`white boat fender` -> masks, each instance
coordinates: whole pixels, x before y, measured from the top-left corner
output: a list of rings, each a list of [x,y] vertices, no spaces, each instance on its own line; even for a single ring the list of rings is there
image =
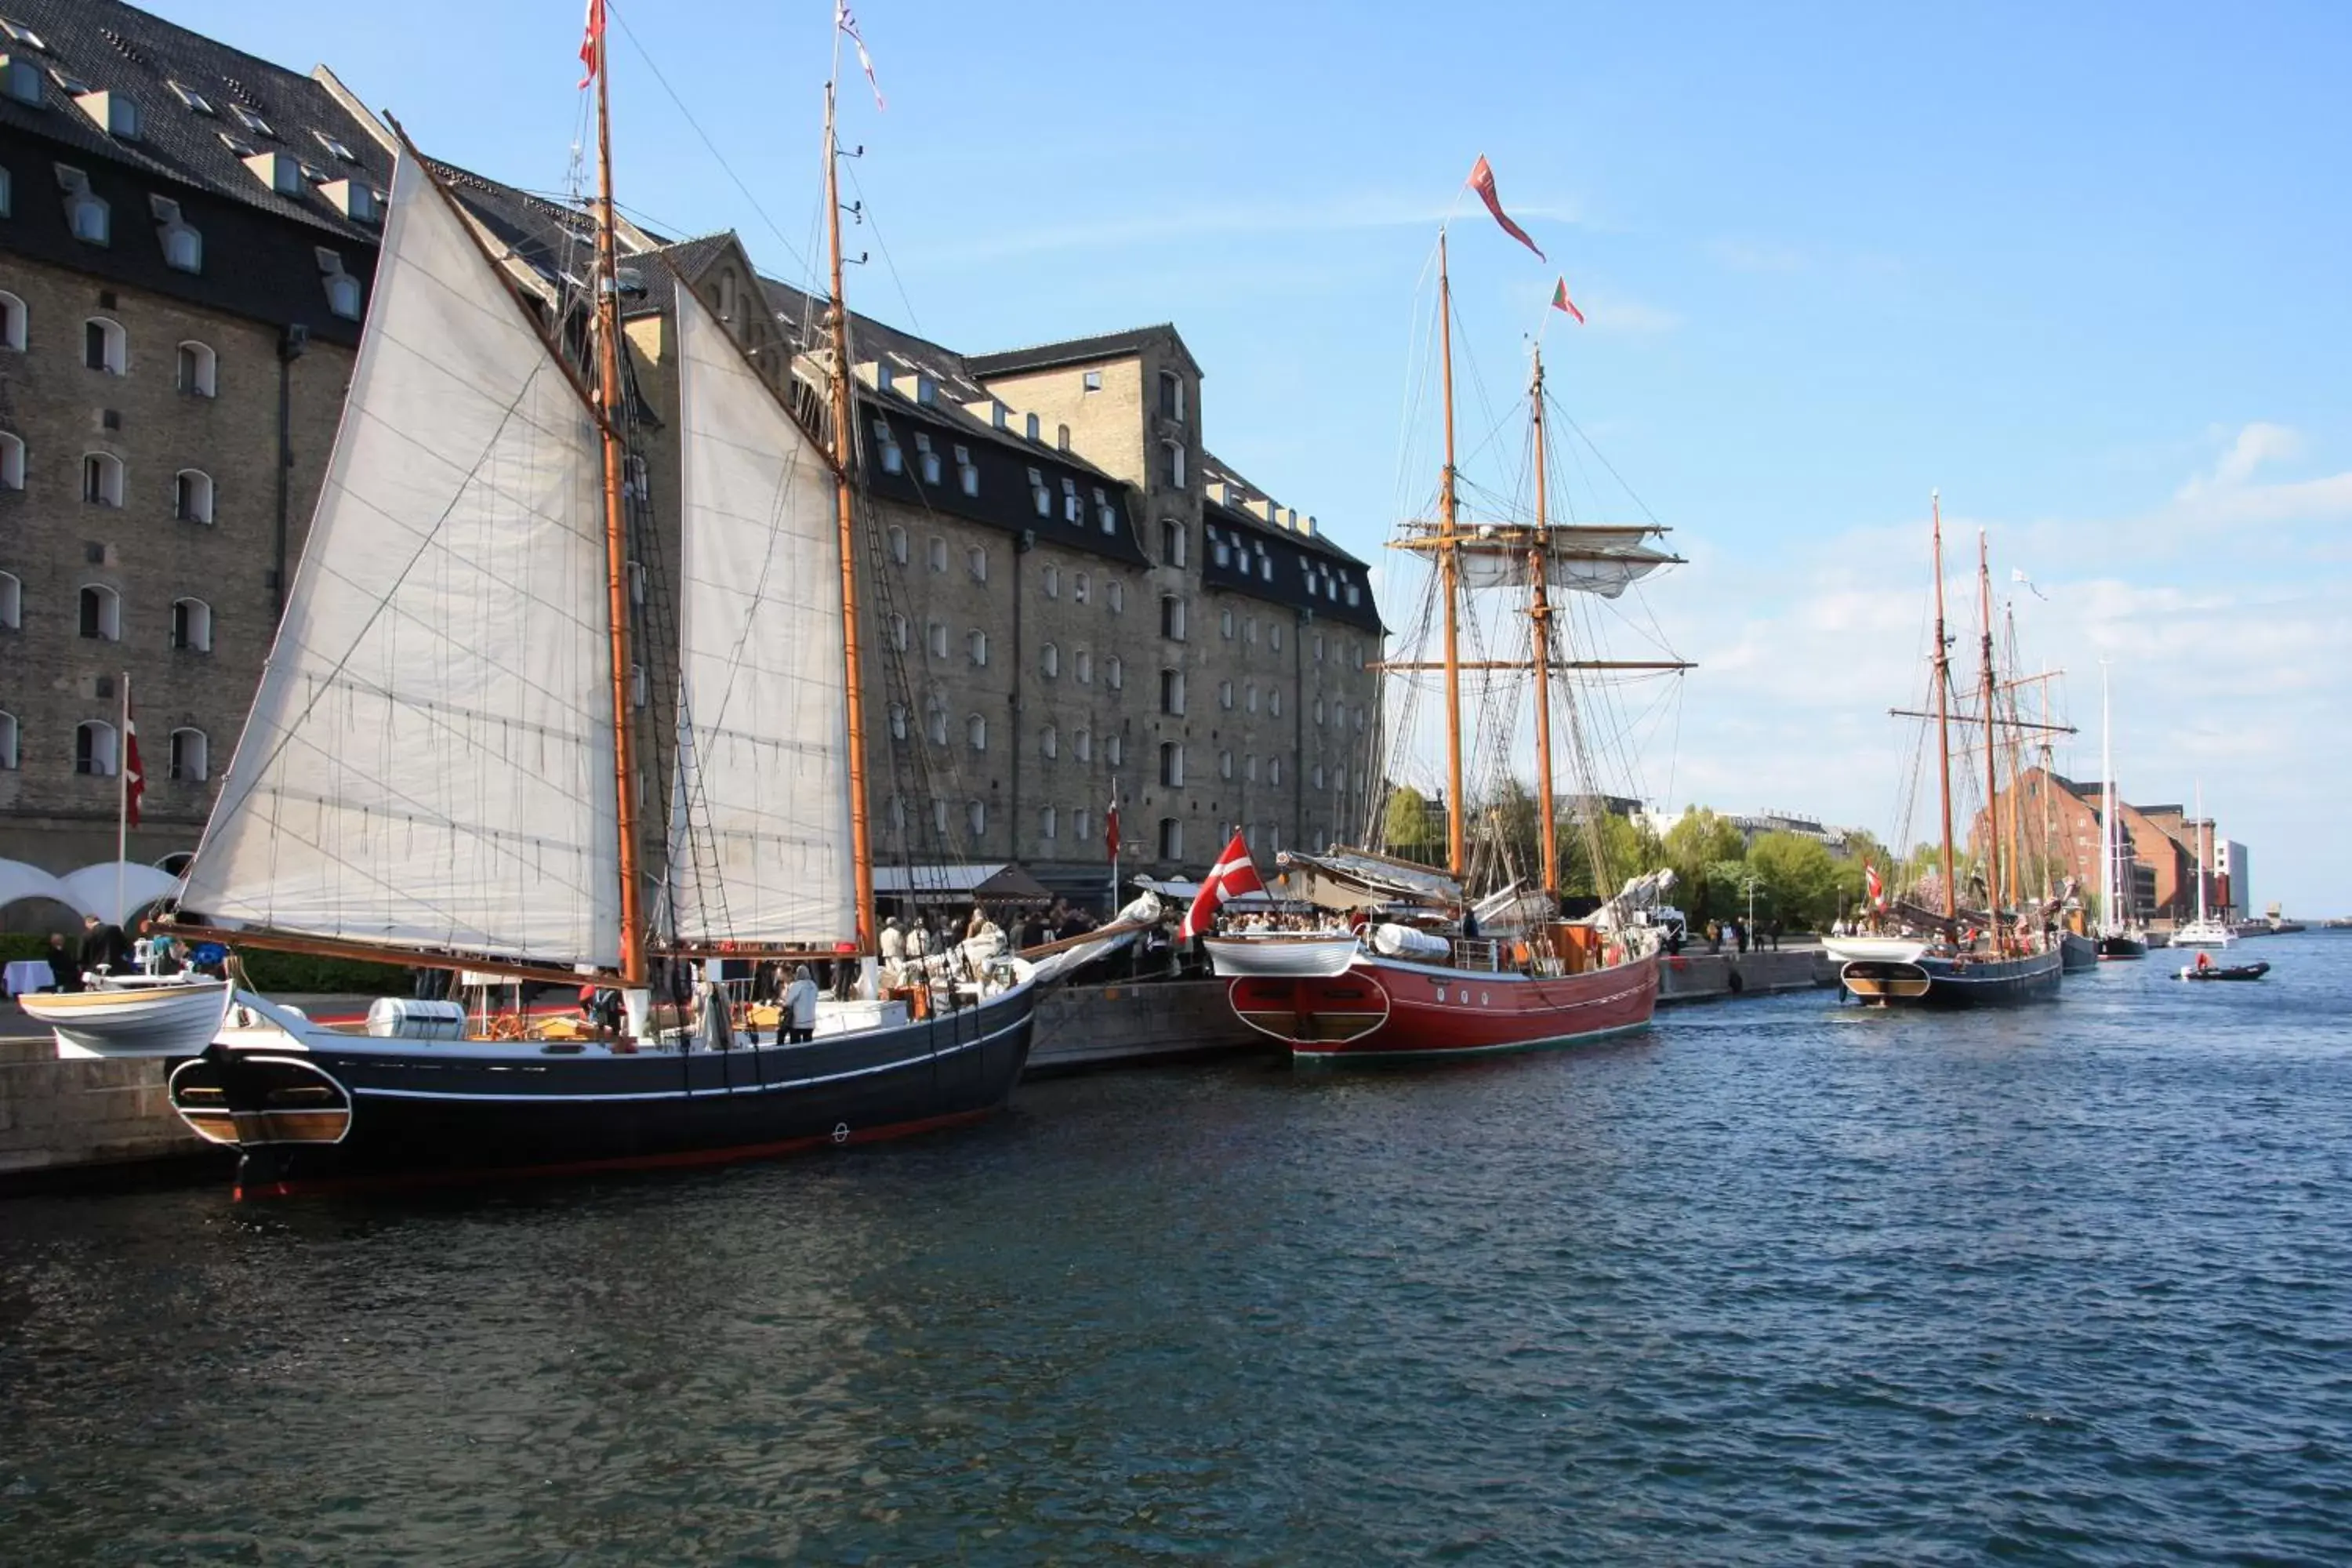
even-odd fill
[[[1444,939],[1400,924],[1383,922],[1372,928],[1372,945],[1377,952],[1391,957],[1442,962],[1451,957],[1451,946]]]

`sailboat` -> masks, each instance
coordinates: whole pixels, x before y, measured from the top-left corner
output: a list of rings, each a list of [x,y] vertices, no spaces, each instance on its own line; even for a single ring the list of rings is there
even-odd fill
[[[1390,661],[1388,673],[1442,672],[1445,695],[1447,858],[1443,869],[1360,846],[1277,856],[1296,896],[1357,921],[1356,931],[1284,942],[1236,934],[1206,938],[1204,944],[1240,1020],[1286,1046],[1297,1063],[1446,1058],[1576,1045],[1647,1026],[1655,1005],[1662,931],[1647,919],[1673,882],[1670,870],[1632,878],[1618,895],[1580,921],[1559,919],[1561,881],[1553,781],[1550,679],[1559,671],[1600,668],[1600,662],[1560,659],[1555,592],[1620,595],[1634,582],[1679,559],[1648,542],[1656,528],[1561,525],[1549,519],[1545,484],[1545,395],[1540,343],[1536,350],[1530,395],[1536,500],[1532,521],[1466,522],[1460,508],[1454,452],[1452,301],[1445,233],[1437,243],[1445,447],[1435,522],[1406,523],[1392,545],[1432,563],[1443,653],[1438,662]],[[1464,792],[1463,671],[1526,669],[1533,680],[1542,888],[1529,890],[1511,882],[1477,900],[1472,896]],[[1465,660],[1459,622],[1470,594],[1496,590],[1525,593],[1530,651],[1527,662]],[[1643,668],[1687,669],[1680,660],[1640,663]]]
[[[1948,637],[1939,493],[1931,498],[1935,612],[1932,679],[1940,812],[1941,912],[1905,904],[1903,911],[1915,930],[1898,934],[1901,950],[1873,951],[1862,945],[1886,933],[1824,944],[1841,964],[1843,989],[1874,1005],[1969,1007],[2050,1000],[2056,996],[2063,970],[2061,946],[2039,920],[2004,920],[1996,700],[2001,688],[1996,678],[1989,563],[1986,539],[1979,533],[1982,734],[1985,755],[1985,911],[1963,913],[1958,901],[1952,800],[1950,641]]]
[[[829,449],[769,387],[729,333],[682,284],[676,288],[680,519],[674,647],[636,626],[623,492],[625,412],[604,51],[594,60],[600,169],[592,390],[404,133],[371,310],[307,546],[243,737],[178,898],[180,932],[233,943],[602,988],[618,994],[626,1022],[608,1033],[541,1039],[448,1001],[378,1001],[363,1030],[326,1026],[232,980],[194,1056],[184,1016],[115,1019],[98,1054],[174,1058],[170,1102],[198,1136],[238,1150],[240,1197],[359,1184],[713,1162],[898,1135],[982,1118],[1005,1103],[1029,1051],[1034,976],[1020,959],[978,952],[931,961],[887,994],[876,994],[873,870],[866,820],[848,315],[842,300],[834,90],[825,92],[832,268]],[[820,1005],[812,1039],[730,1042],[715,985],[705,991],[700,1044],[672,1001],[679,972],[718,955],[856,965],[861,995]],[[656,786],[635,759],[632,664],[674,659],[677,721],[667,833],[641,829],[639,809]]]
[[[2201,782],[2196,786],[2195,866],[2197,910],[2194,921],[2176,928],[2170,939],[2173,946],[2226,948],[2233,945],[2237,936],[2228,922],[2210,916],[2206,891],[2211,862],[2211,826],[2201,812]]]
[[[2117,808],[2111,746],[2111,714],[2106,666],[2102,660],[2102,769],[2100,924],[2095,946],[2100,961],[2144,960],[2148,950],[2145,935],[2128,917],[2124,905],[2122,866],[2126,841]]]

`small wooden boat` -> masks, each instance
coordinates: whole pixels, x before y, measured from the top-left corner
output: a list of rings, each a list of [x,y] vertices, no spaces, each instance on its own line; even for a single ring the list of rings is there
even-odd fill
[[[2179,972],[2179,978],[2187,981],[2254,981],[2262,979],[2269,972],[2270,966],[2267,962],[2257,961],[2253,963],[2230,965],[2190,965],[2182,967]]]

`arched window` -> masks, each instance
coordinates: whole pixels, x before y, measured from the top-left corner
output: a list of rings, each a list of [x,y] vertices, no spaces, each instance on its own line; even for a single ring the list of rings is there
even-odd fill
[[[174,516],[177,520],[209,524],[214,521],[215,492],[213,479],[200,469],[181,469],[175,477],[174,500]]]
[[[985,666],[988,661],[988,639],[985,630],[976,628],[968,633],[968,649],[971,661],[977,666]]]
[[[1219,772],[1221,779],[1230,781],[1234,777],[1234,759],[1233,752],[1229,749],[1221,751],[1219,760]]]
[[[1114,578],[1108,585],[1108,608],[1112,615],[1123,614],[1125,595],[1123,582]]]
[[[901,742],[908,738],[908,728],[907,709],[903,703],[892,702],[888,708],[888,731],[892,740]]]
[[[1231,710],[1234,705],[1234,685],[1229,679],[1220,683],[1218,694],[1219,705],[1222,710]]]
[[[1105,663],[1105,680],[1109,689],[1115,690],[1123,689],[1123,664],[1117,656],[1108,658]]]
[[[116,772],[116,731],[111,725],[101,721],[85,721],[77,727],[75,748],[75,770],[78,774],[113,777]]]
[[[947,570],[948,559],[948,547],[943,538],[934,535],[929,540],[928,545],[928,557],[929,568],[933,573],[943,573]]]
[[[1270,784],[1277,786],[1281,784],[1282,766],[1279,756],[1268,757],[1267,763],[1268,781]]]
[[[0,630],[21,630],[21,605],[22,591],[20,579],[12,574],[0,572]]]
[[[1182,857],[1182,823],[1175,817],[1160,818],[1158,833],[1160,858],[1168,861],[1181,860]]]
[[[887,618],[889,639],[892,646],[898,651],[907,651],[909,646],[909,631],[908,618],[902,614],[892,612]]]
[[[1181,442],[1171,440],[1162,442],[1163,457],[1163,479],[1168,488],[1181,489],[1186,485],[1185,450]]]
[[[1049,724],[1043,729],[1040,735],[1040,752],[1042,756],[1049,761],[1058,757],[1058,732],[1055,727]]]
[[[1312,787],[1320,790],[1326,786],[1326,772],[1322,763],[1318,763],[1312,768],[1311,780]]]
[[[1246,753],[1244,759],[1244,777],[1246,782],[1256,783],[1258,776],[1258,759],[1255,753]]]
[[[928,626],[928,637],[929,651],[932,657],[941,658],[948,657],[950,631],[943,622],[932,621]]]
[[[1074,655],[1074,676],[1079,684],[1091,684],[1093,677],[1093,664],[1091,651],[1082,648]]]
[[[984,835],[987,827],[987,814],[985,802],[973,800],[968,803],[967,813],[967,823],[970,833],[975,839]]]
[[[10,433],[0,432],[0,489],[21,491],[24,488],[25,475],[25,447],[21,437]]]
[[[967,722],[967,738],[970,748],[975,752],[984,752],[987,748],[987,721],[983,716],[976,713],[969,717]]]
[[[85,456],[83,462],[83,499],[87,503],[112,507],[122,506],[125,483],[124,466],[120,458],[106,453],[92,453]]]
[[[1057,566],[1048,563],[1041,570],[1040,580],[1042,592],[1046,598],[1052,599],[1060,597],[1060,574]]]
[[[85,321],[85,363],[87,368],[115,375],[127,373],[127,334],[120,323],[105,317],[92,317]]]
[[[176,782],[204,782],[208,776],[208,741],[204,731],[194,728],[179,728],[171,733],[170,779]]]
[[[1090,731],[1083,728],[1074,731],[1073,744],[1075,757],[1081,762],[1090,762],[1092,758],[1092,739]]]
[[[1072,586],[1072,598],[1075,603],[1083,605],[1088,602],[1090,594],[1090,574],[1083,570],[1074,573]]]
[[[0,710],[0,771],[15,771],[18,766],[19,723],[13,714]]]
[[[120,641],[120,596],[113,588],[99,584],[89,584],[81,588],[79,595],[79,634],[82,637],[110,641]]]
[[[938,745],[945,745],[949,738],[949,718],[944,705],[935,699],[927,710],[927,733],[931,742]]]
[[[908,563],[909,557],[908,537],[904,528],[895,524],[888,527],[886,533],[890,557],[895,563],[903,566]]]
[[[1324,700],[1318,696],[1314,702],[1312,715],[1314,723],[1319,727],[1325,725],[1327,710]]]
[[[626,500],[642,500],[649,498],[649,471],[645,458],[637,453],[627,453],[623,458],[623,495]]]
[[[1060,672],[1060,657],[1057,645],[1048,642],[1044,645],[1041,650],[1041,672],[1045,679],[1057,679]]]
[[[177,351],[176,383],[177,390],[185,395],[209,398],[216,395],[216,355],[212,347],[198,342],[189,341],[179,343]]]
[[[28,320],[26,309],[22,300],[12,293],[0,291],[0,347],[21,353],[26,349]]]
[[[1041,808],[1039,822],[1040,837],[1047,841],[1055,840],[1058,833],[1058,814],[1055,806],[1049,805]]]
[[[903,833],[908,824],[908,811],[904,796],[895,794],[890,797],[888,812],[890,826],[894,832]]]
[[[205,601],[192,596],[174,600],[172,606],[171,645],[173,648],[197,652],[211,652],[213,645],[213,620],[211,608]]]
[[[973,579],[983,583],[987,580],[989,562],[988,552],[984,547],[973,546],[967,551],[968,567]]]
[[[934,831],[943,837],[949,830],[950,809],[949,802],[943,797],[934,799],[932,814]]]
[[[1104,750],[1106,761],[1110,767],[1117,768],[1123,765],[1123,739],[1118,733],[1110,733],[1104,738]]]
[[[1085,807],[1074,808],[1071,816],[1072,837],[1080,842],[1088,842],[1091,837],[1091,819],[1089,812]]]
[[[1269,688],[1268,701],[1270,716],[1279,718],[1282,710],[1282,692],[1279,687]]]
[[[1223,640],[1231,640],[1235,637],[1236,618],[1234,610],[1229,606],[1222,609],[1220,613],[1220,628],[1221,636]]]

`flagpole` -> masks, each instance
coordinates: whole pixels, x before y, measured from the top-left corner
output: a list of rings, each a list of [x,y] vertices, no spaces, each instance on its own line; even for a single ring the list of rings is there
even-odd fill
[[[1117,816],[1118,798],[1116,773],[1112,779],[1111,815],[1109,825],[1111,848],[1108,914],[1114,916],[1121,906],[1119,900],[1120,886],[1118,866],[1120,842]]]
[[[131,737],[131,679],[129,671],[122,673],[122,723],[117,751],[118,804],[118,831],[116,886],[117,897],[114,916],[110,923],[120,926],[125,916],[127,840],[129,799],[129,755]]]

